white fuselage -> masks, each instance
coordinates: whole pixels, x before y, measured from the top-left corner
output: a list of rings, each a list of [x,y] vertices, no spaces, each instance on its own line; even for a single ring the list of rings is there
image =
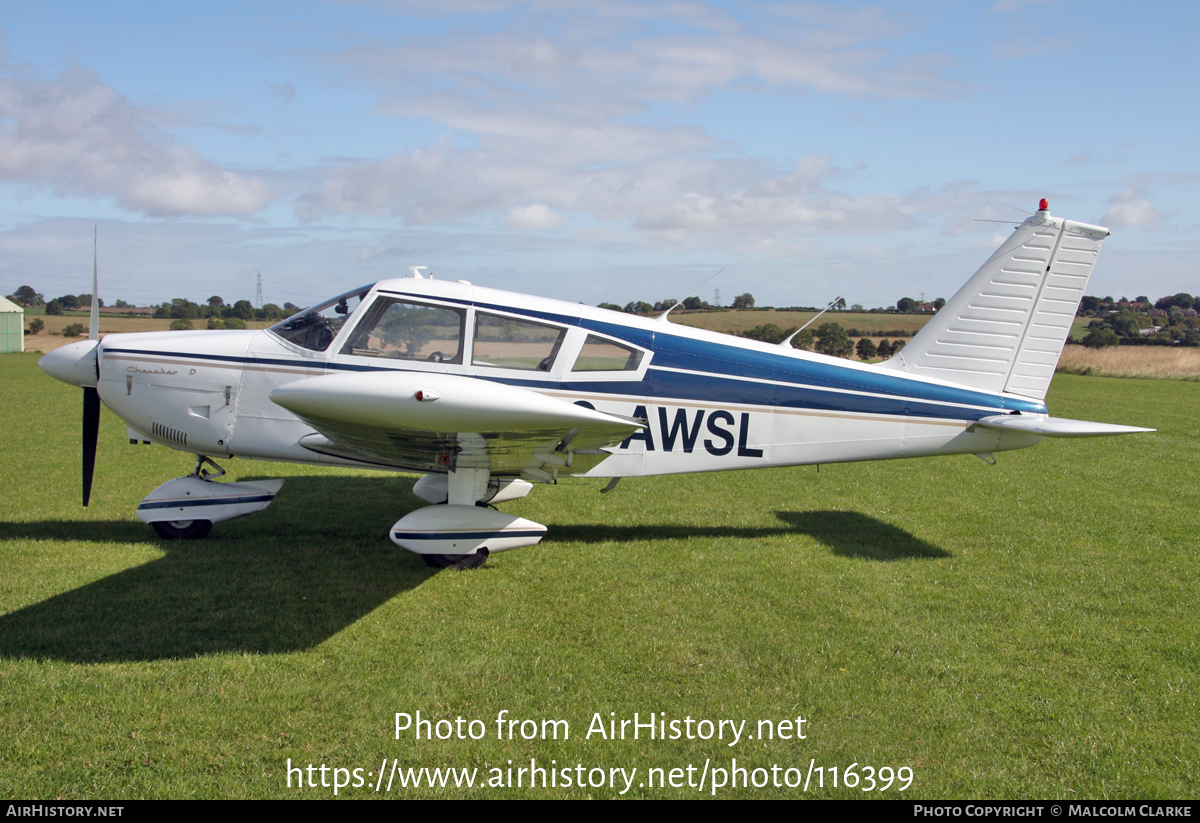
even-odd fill
[[[322,464],[422,470],[419,466],[387,465],[314,451],[301,442],[314,428],[270,399],[270,392],[299,379],[331,374],[357,374],[363,382],[379,373],[397,372],[458,375],[521,388],[616,415],[646,420],[647,426],[625,441],[571,467],[570,474],[615,477],[997,451],[1034,445],[1042,438],[1035,434],[974,426],[979,418],[1005,413],[1046,414],[1044,403],[1017,395],[983,391],[934,379],[591,307],[444,281],[405,279],[376,283],[323,352],[292,343],[270,331],[207,331],[109,335],[99,343],[99,391],[103,402],[128,423],[130,439],[151,441],[196,454]],[[375,301],[400,298],[432,307],[450,307],[465,317],[458,363],[359,355],[348,343]],[[542,370],[515,369],[475,356],[476,314],[534,322],[560,331],[558,348]],[[584,346],[607,340],[641,353],[635,368],[578,370]]]

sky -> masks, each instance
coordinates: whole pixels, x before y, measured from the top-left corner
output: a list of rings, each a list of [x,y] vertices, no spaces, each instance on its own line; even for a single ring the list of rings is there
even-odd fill
[[[95,229],[103,299],[147,306],[177,297],[253,299],[260,274],[266,302],[305,304],[424,265],[437,277],[592,304],[680,298],[723,269],[698,296],[726,304],[747,291],[763,306],[824,305],[839,295],[868,307],[892,305],[902,297],[950,297],[1044,196],[1054,214],[1111,228],[1088,292],[1119,297],[1200,292],[1200,165],[1196,150],[1200,104],[1200,4],[990,0],[983,2],[790,3],[446,0],[438,4],[400,0],[96,4],[48,2],[6,4],[0,19],[0,294],[27,283],[48,297],[89,291]]]

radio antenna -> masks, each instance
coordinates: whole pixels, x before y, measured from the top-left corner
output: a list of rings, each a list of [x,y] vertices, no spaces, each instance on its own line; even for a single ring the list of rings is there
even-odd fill
[[[818,313],[806,323],[795,331],[779,344],[781,347],[790,348],[792,339],[811,324],[822,315],[843,299],[845,295],[843,294],[831,302],[822,310]]]
[[[656,319],[664,322],[670,322],[668,318],[669,313],[675,308],[682,304],[682,302],[692,296],[722,273],[727,267],[721,269],[689,293],[683,299],[678,301]]]

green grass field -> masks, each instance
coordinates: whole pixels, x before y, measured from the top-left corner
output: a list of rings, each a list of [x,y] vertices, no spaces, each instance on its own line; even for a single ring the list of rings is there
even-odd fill
[[[603,481],[567,481],[503,508],[551,527],[540,546],[495,556],[478,572],[433,571],[386,539],[388,526],[416,505],[410,477],[229,460],[232,478],[287,477],[282,493],[269,511],[218,525],[203,542],[163,542],[134,518],[134,506],[153,486],[191,470],[189,457],[160,447],[128,446],[119,419],[105,410],[92,507],[79,507],[79,392],[39,373],[34,355],[0,356],[5,434],[0,449],[0,788],[14,798],[332,797],[333,788],[288,788],[287,763],[359,769],[367,785],[341,789],[339,797],[614,797],[620,788],[413,788],[376,794],[373,774],[385,759],[413,767],[477,767],[477,784],[511,767],[638,769],[626,797],[709,797],[715,768],[825,768],[823,788],[720,788],[717,797],[1193,798],[1200,775],[1200,638],[1196,546],[1200,523],[1199,383],[1057,376],[1048,402],[1056,415],[1159,428],[1154,435],[1053,442],[1001,455],[997,466],[962,457],[629,480],[602,497]],[[747,740],[608,740],[586,734],[594,714],[630,720],[633,714],[746,722]],[[482,740],[396,740],[394,714],[420,710],[423,718],[484,721]],[[568,740],[496,740],[499,712],[513,719],[568,720]],[[908,791],[845,789],[840,769],[912,769]],[[757,739],[757,722],[805,718],[805,740]],[[706,788],[639,785],[655,767],[697,781],[709,761]]]

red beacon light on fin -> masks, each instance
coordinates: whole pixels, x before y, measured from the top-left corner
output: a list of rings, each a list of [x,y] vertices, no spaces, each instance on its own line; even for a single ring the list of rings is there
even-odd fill
[[[1042,198],[1039,203],[1039,210],[1044,211],[1048,211],[1048,201],[1046,198]]]

